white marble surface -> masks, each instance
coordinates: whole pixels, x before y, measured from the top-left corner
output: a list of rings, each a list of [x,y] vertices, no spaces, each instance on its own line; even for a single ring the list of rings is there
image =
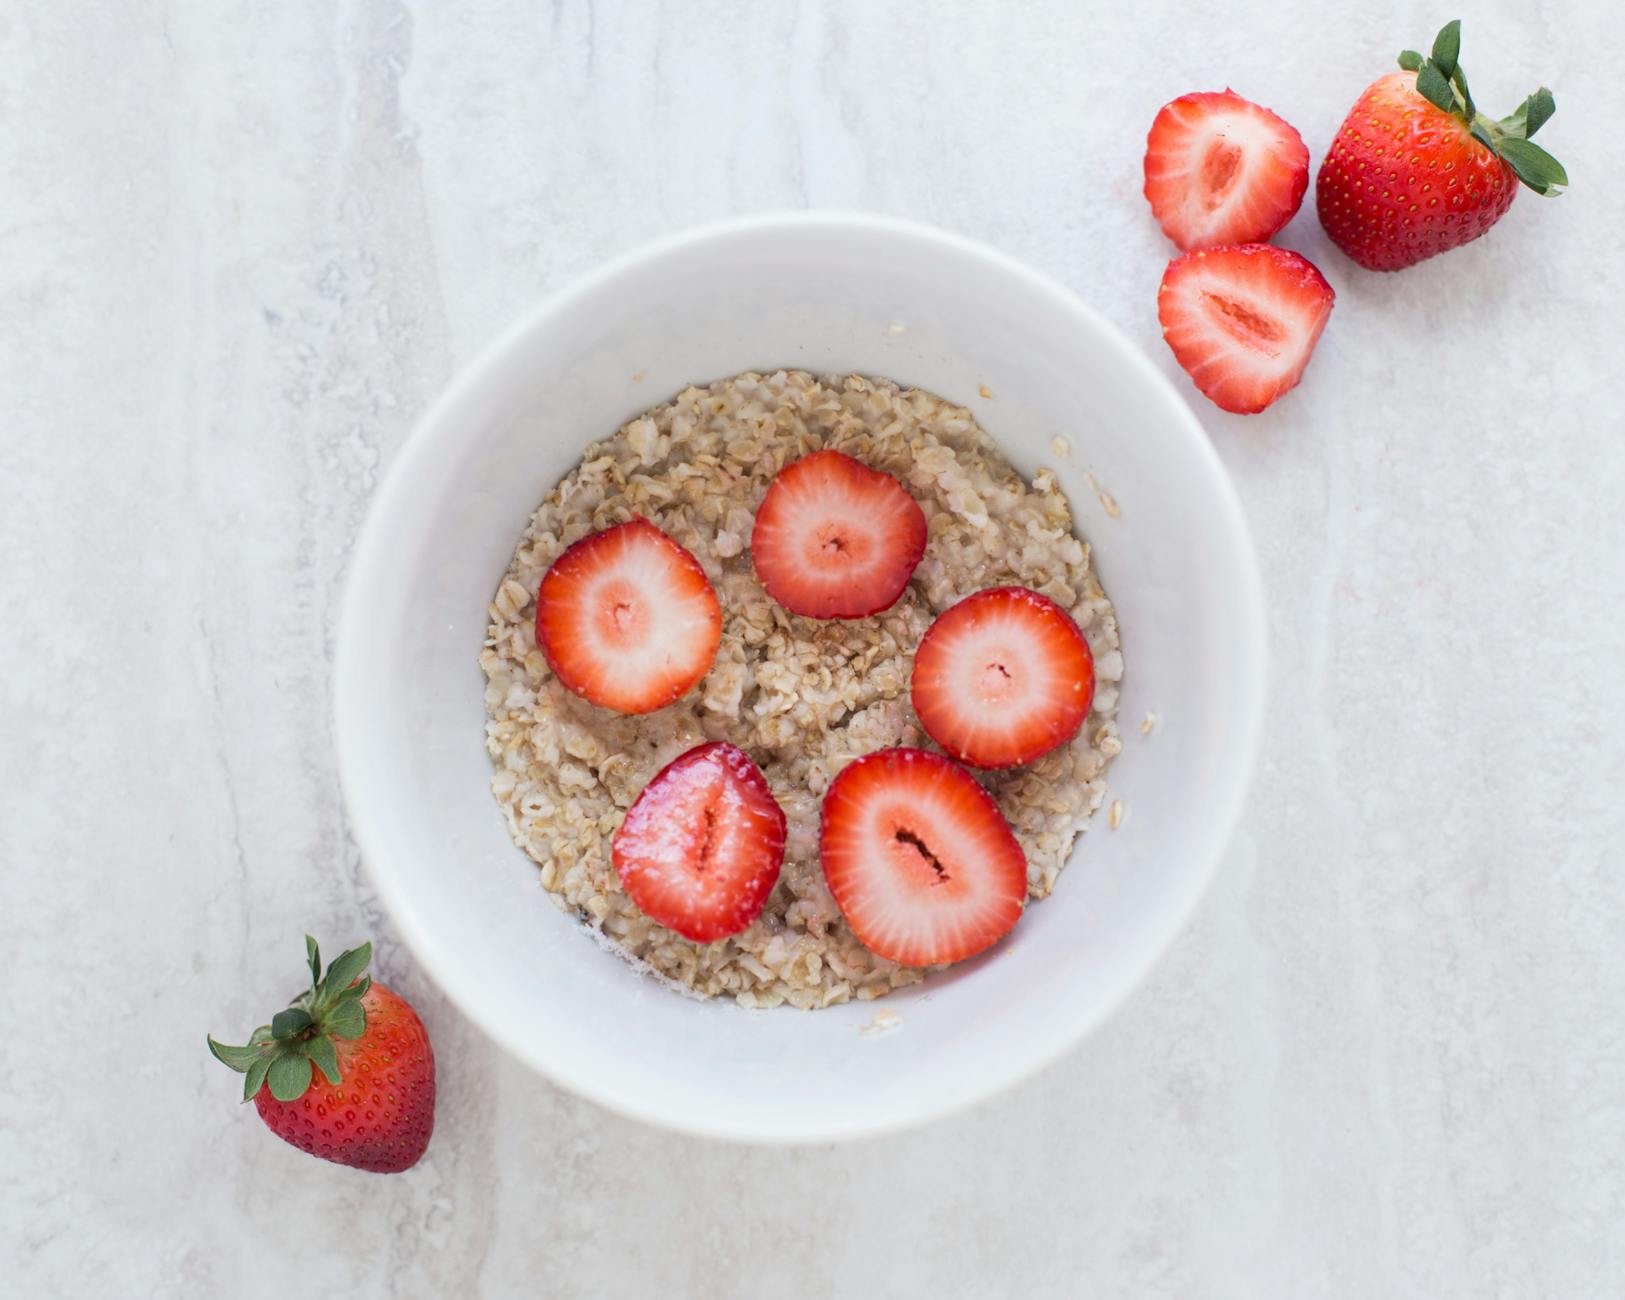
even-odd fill
[[[449,373],[533,300],[608,256],[662,232],[745,210],[848,206],[918,217],[988,240],[1073,285],[1176,374],[1157,336],[1153,293],[1167,250],[1137,195],[1140,140],[1160,101],[1226,82],[1284,112],[1319,156],[1357,90],[1447,16],[1400,5],[995,3],[287,0],[278,4],[10,1],[0,6],[0,936],[9,988],[0,1107],[0,1266],[14,1295],[638,1295],[1597,1297],[1625,1294],[1625,686],[1625,422],[1618,393],[1625,273],[1619,238],[1622,21],[1614,5],[1488,0],[1467,13],[1465,58],[1479,99],[1508,106],[1545,78],[1561,104],[1547,135],[1576,180],[1559,202],[1524,196],[1487,240],[1397,277],[1363,274],[1329,249],[1308,211],[1286,233],[1337,285],[1339,304],[1301,391],[1252,421],[1198,407],[1254,522],[1270,599],[1274,690],[1266,752],[1244,830],[1199,917],[1151,981],[1100,1034],[1037,1079],[959,1119],[890,1141],[787,1152],[718,1146],[639,1128],[542,1083],[488,1044],[424,981],[361,877],[333,774],[327,689],[335,607],[348,551],[380,474]],[[439,1131],[424,1164],[385,1179],[315,1164],[264,1134],[203,1050],[204,1030],[243,1032],[296,984],[305,927],[331,942],[374,935],[383,973],[422,1007],[442,1061]]]

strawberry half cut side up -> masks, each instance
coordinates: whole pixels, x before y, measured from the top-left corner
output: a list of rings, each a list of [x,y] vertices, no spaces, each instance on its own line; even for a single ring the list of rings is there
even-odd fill
[[[208,1037],[208,1047],[217,1060],[245,1075],[243,1100],[253,1100],[262,1122],[281,1139],[319,1158],[371,1172],[394,1173],[408,1169],[422,1157],[433,1133],[436,1089],[433,1051],[421,1020],[405,1000],[364,973],[372,955],[370,942],[340,954],[323,975],[318,944],[306,935],[306,955],[312,986],[252,1034],[246,1046],[228,1046]]]
[[[778,879],[786,842],[786,820],[762,773],[743,750],[721,741],[693,747],[664,768],[645,786],[613,837],[611,859],[630,898],[647,916],[692,941],[706,944],[740,932],[759,915]]]
[[[1317,268],[1302,255],[1264,243],[1196,250],[1172,261],[1164,273],[1158,298],[1158,312],[1164,336],[1177,360],[1204,394],[1223,410],[1246,414],[1262,411],[1298,383],[1332,310],[1336,294]]]
[[[835,902],[860,941],[874,953],[903,965],[924,966],[957,962],[982,952],[1006,936],[1020,918],[1027,892],[1025,856],[995,802],[967,771],[943,756],[919,749],[896,748],[873,752],[847,765],[830,785],[823,804],[820,849],[823,871]]]
[[[1276,114],[1229,91],[1186,94],[1162,107],[1149,132],[1144,162],[1144,193],[1165,234],[1182,250],[1215,245],[1266,241],[1288,223],[1300,207],[1309,182],[1309,154],[1299,133]]]
[[[560,683],[592,703],[634,715],[650,712],[676,701],[706,675],[720,645],[722,622],[720,604],[701,565],[685,548],[645,519],[636,518],[579,540],[556,559],[544,577],[537,594],[536,638]]]
[[[1085,637],[1070,616],[1051,599],[1026,588],[1008,587],[980,591],[950,607],[930,626],[916,651],[911,680],[911,701],[927,733],[951,755],[980,768],[1002,768],[1028,762],[1070,740],[1082,726],[1092,703],[1095,682],[1092,655]]]
[[[750,546],[756,574],[771,597],[792,613],[815,618],[858,618],[887,609],[897,601],[924,553],[928,527],[921,507],[897,479],[834,450],[823,450],[786,465],[773,480],[756,513]]]
[[[1509,210],[1521,184],[1543,196],[1560,195],[1569,184],[1564,166],[1531,139],[1556,111],[1555,98],[1545,86],[1528,96],[1513,114],[1497,119],[1483,114],[1475,103],[1460,61],[1460,21],[1454,19],[1441,29],[1428,56],[1406,49],[1397,58],[1401,70],[1379,78],[1364,91],[1336,133],[1316,178],[1316,209],[1330,239],[1357,264],[1372,270],[1399,270],[1480,237]]]

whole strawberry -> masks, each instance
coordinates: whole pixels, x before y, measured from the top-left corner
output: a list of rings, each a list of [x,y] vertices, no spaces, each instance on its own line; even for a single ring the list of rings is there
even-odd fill
[[[421,1020],[401,997],[364,974],[371,955],[370,942],[344,953],[322,975],[319,948],[309,935],[305,936],[312,987],[252,1034],[248,1046],[226,1046],[208,1038],[209,1049],[221,1062],[246,1075],[243,1100],[253,1099],[261,1119],[277,1136],[314,1156],[371,1172],[392,1173],[408,1170],[423,1155],[433,1131],[435,1083],[433,1051]]]
[[[1439,32],[1428,58],[1408,49],[1399,55],[1400,72],[1387,74],[1368,87],[1342,124],[1317,176],[1316,203],[1321,222],[1333,242],[1358,264],[1372,270],[1398,270],[1471,241],[1484,234],[1510,207],[1520,181],[1545,197],[1559,194],[1569,183],[1562,165],[1530,139],[1556,110],[1552,93],[1542,86],[1509,117],[1497,120],[1479,114],[1459,63],[1460,21],[1454,19]]]

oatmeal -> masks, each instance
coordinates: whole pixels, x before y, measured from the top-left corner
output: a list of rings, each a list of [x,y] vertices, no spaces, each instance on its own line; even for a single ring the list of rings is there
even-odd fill
[[[1097,685],[1091,710],[1076,738],[1022,768],[975,774],[1002,810],[1027,857],[1029,902],[1050,893],[1077,835],[1106,799],[1105,767],[1122,746],[1115,718],[1123,665],[1114,610],[1091,570],[1088,547],[1073,534],[1069,505],[1048,469],[1024,483],[963,407],[879,380],[783,372],[745,375],[685,391],[592,447],[535,511],[493,600],[481,665],[487,677],[487,746],[495,766],[492,787],[516,843],[539,864],[541,882],[555,902],[654,972],[702,996],[729,994],[746,1006],[813,1008],[880,995],[926,976],[869,952],[852,934],[825,885],[818,857],[820,802],[834,775],[854,758],[888,746],[930,746],[908,698],[912,655],[934,618],[960,599],[990,586],[1025,585],[1056,601],[1078,623],[1093,653]],[[535,593],[550,565],[572,542],[639,515],[693,553],[712,583],[724,613],[721,646],[706,678],[673,705],[636,717],[594,706],[560,685],[535,641]],[[690,942],[641,914],[623,890],[611,860],[611,837],[645,784],[670,760],[706,740],[724,740],[743,748],[759,765],[788,820],[782,875],[758,918],[737,935],[707,945]],[[821,621],[792,615],[765,594],[747,551],[756,507],[781,467],[823,447],[839,450],[900,480],[921,505],[930,527],[925,555],[896,605],[882,613],[848,621]]]

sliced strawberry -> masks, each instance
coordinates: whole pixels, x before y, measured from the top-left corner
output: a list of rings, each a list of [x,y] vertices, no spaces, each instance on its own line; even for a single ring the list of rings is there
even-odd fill
[[[591,702],[626,713],[647,713],[675,701],[707,674],[721,640],[721,607],[701,566],[687,550],[643,518],[635,519],[579,540],[558,557],[544,577],[537,595],[536,639],[562,684]]]
[[[1164,273],[1157,301],[1165,341],[1201,391],[1222,409],[1243,414],[1261,411],[1298,383],[1331,311],[1336,294],[1316,267],[1299,254],[1262,243],[1194,251],[1172,261]]]
[[[919,749],[897,748],[870,753],[845,767],[828,789],[823,803],[820,848],[823,871],[834,899],[859,940],[873,952],[904,965],[921,966],[956,962],[985,950],[1009,932],[1021,916],[1027,889],[1025,856],[995,802],[963,768],[939,755]]]
[[[897,601],[924,552],[927,528],[923,511],[898,480],[841,453],[825,449],[784,467],[772,482],[756,514],[750,549],[757,575],[770,595],[792,613],[817,618],[859,618],[888,608]]]
[[[1301,204],[1308,185],[1309,155],[1299,132],[1273,113],[1229,91],[1186,94],[1161,108],[1149,132],[1144,163],[1144,193],[1166,235],[1183,250],[1226,244],[1265,241],[1287,224]]]
[[[786,841],[786,819],[761,772],[743,751],[729,743],[713,742],[691,749],[663,768],[641,792],[613,837],[612,856],[616,872],[634,903],[649,917],[693,941],[707,943],[740,932],[760,914],[778,878]]]
[[[916,651],[911,686],[912,702],[924,728],[939,745],[959,759],[982,768],[1003,768],[1031,761],[1074,737],[1088,714],[1094,691],[1093,659],[1087,642],[1071,617],[1051,599],[1026,588],[1008,587],[980,591],[949,608],[930,626]]]

